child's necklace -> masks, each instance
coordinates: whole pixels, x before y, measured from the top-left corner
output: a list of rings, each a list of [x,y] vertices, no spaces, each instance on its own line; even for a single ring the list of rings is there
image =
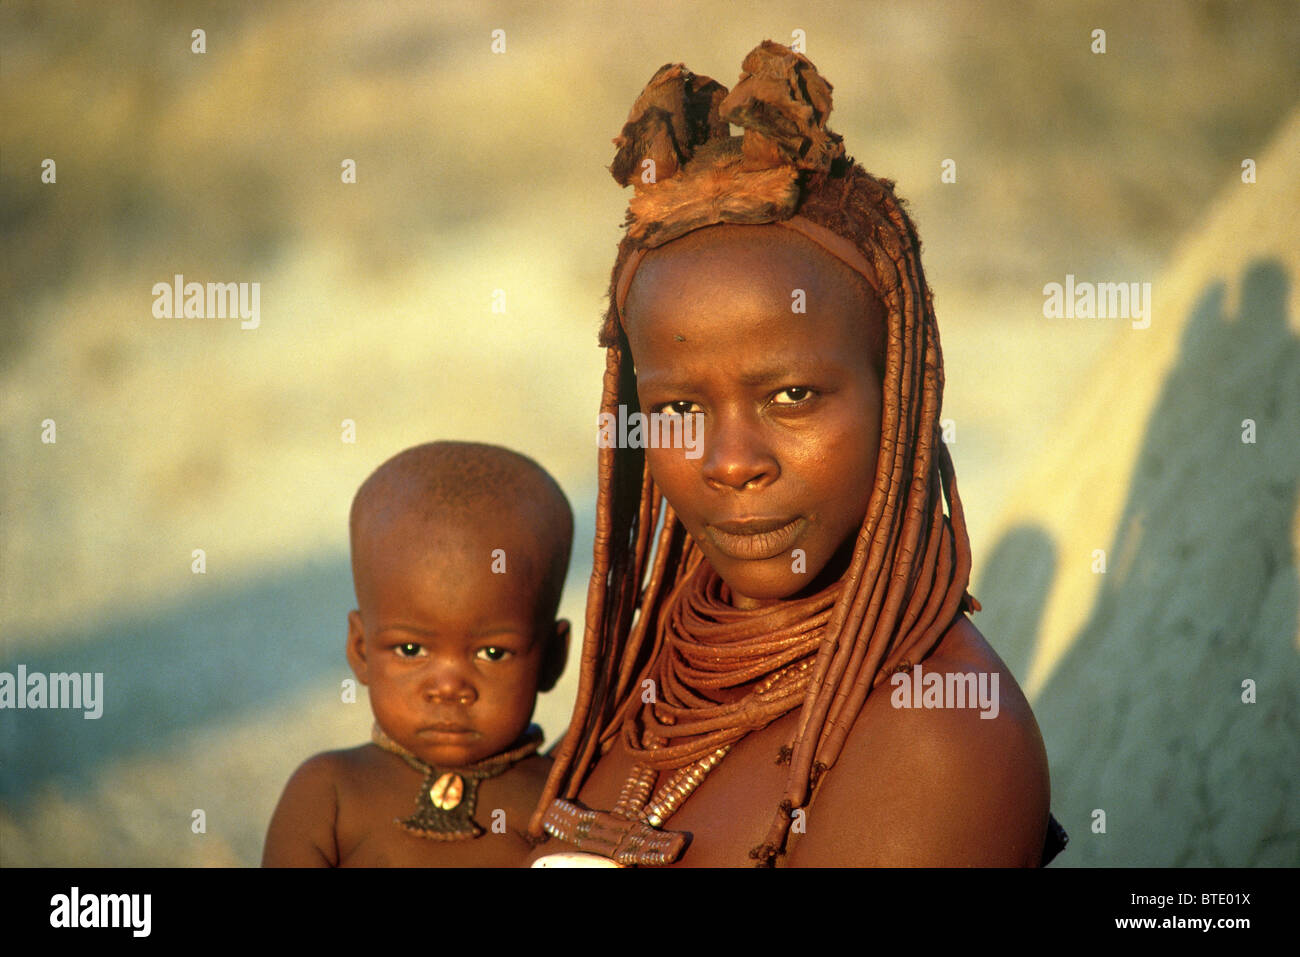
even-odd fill
[[[409,832],[429,839],[446,841],[469,840],[480,836],[486,832],[473,818],[480,781],[500,775],[521,760],[537,752],[543,740],[542,728],[534,724],[529,727],[516,747],[463,768],[440,768],[427,764],[393,740],[375,723],[372,732],[372,741],[381,748],[401,757],[413,768],[426,775],[416,799],[416,813],[405,819],[395,819],[395,823]]]

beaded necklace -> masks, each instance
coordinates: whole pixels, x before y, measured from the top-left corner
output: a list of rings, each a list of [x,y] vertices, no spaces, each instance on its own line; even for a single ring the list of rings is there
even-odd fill
[[[410,833],[434,840],[451,841],[475,839],[486,832],[473,818],[480,781],[498,776],[523,759],[535,753],[543,741],[543,730],[535,724],[530,726],[513,749],[495,755],[463,768],[440,768],[426,763],[389,737],[376,723],[372,730],[372,741],[381,748],[402,758],[410,766],[425,776],[416,800],[416,813],[405,819],[395,819],[395,823]]]
[[[803,701],[822,631],[839,590],[838,582],[815,595],[753,610],[735,609],[726,588],[708,563],[701,561],[674,593],[660,627],[661,646],[648,672],[661,692],[624,720],[624,745],[637,759],[614,808],[608,812],[587,808],[560,798],[553,800],[541,824],[550,835],[587,852],[626,866],[660,866],[675,862],[684,851],[690,835],[662,827],[742,737],[789,712]],[[761,676],[760,682],[736,702],[717,702],[708,693],[741,686]],[[660,771],[671,771],[666,781],[655,790]]]

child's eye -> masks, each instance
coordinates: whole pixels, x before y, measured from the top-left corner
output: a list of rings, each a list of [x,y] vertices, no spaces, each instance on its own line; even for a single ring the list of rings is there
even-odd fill
[[[479,649],[476,653],[476,657],[481,660],[494,661],[500,661],[514,654],[510,650],[496,646],[489,646]]]
[[[395,646],[395,650],[399,657],[408,658],[419,657],[423,652],[423,646],[417,643],[412,643],[408,642]]]
[[[773,398],[773,403],[780,405],[792,405],[801,403],[805,401],[813,394],[810,388],[798,386],[787,388],[777,393]]]
[[[681,415],[683,416],[688,414],[702,412],[698,405],[688,400],[677,400],[665,404],[655,411],[672,415]]]

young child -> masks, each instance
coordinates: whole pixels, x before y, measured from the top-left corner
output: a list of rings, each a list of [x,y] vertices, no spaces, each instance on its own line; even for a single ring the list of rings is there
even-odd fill
[[[350,515],[351,558],[358,608],[348,614],[347,658],[358,680],[367,687],[375,720],[373,743],[314,756],[291,777],[272,819],[264,849],[263,866],[511,866],[520,864],[530,847],[523,835],[552,761],[537,753],[543,732],[530,722],[537,692],[551,690],[565,666],[569,624],[555,618],[571,549],[573,514],[559,486],[536,463],[514,452],[483,444],[440,442],[405,450],[382,465],[358,490]]]
[[[700,455],[666,447],[601,449],[596,549],[577,708],[529,832],[552,837],[532,855],[535,865],[1039,865],[1059,850],[1061,833],[1049,818],[1047,758],[1033,714],[1013,678],[965,614],[980,607],[967,592],[971,557],[951,461],[939,432],[943,361],[916,233],[888,181],[873,178],[846,156],[840,137],[826,128],[832,89],[805,57],[768,41],[750,53],[733,91],[671,63],[658,71],[631,110],[611,172],[620,183],[636,187],[614,271],[602,343],[609,350],[602,409],[696,416],[703,438]],[[890,692],[897,681],[926,689],[914,698]]]

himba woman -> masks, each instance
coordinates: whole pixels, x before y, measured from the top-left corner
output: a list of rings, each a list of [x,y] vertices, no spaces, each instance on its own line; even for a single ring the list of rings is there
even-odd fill
[[[1018,685],[966,615],[981,606],[968,593],[970,549],[950,456],[939,435],[943,360],[916,232],[888,180],[874,178],[846,156],[841,138],[826,128],[832,89],[806,57],[769,41],[749,53],[733,91],[678,64],[661,67],[638,98],[616,143],[614,179],[635,189],[614,270],[601,341],[608,354],[601,413],[656,413],[700,425],[700,447],[601,447],[596,538],[578,696],[572,721],[531,826],[535,864],[558,866],[1040,865],[1063,846],[1064,834],[1050,817],[1047,760],[1038,727]]]

